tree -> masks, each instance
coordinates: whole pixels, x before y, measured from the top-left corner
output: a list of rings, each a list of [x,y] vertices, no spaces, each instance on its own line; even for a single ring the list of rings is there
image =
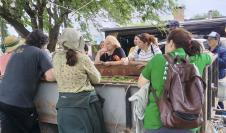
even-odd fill
[[[1,18],[0,19],[0,29],[1,43],[2,43],[5,37],[8,35],[7,27],[6,23],[7,24],[5,20]]]
[[[209,17],[208,13],[203,13],[205,14],[198,14],[191,18],[194,19],[204,19]],[[221,14],[220,13],[218,10],[213,10],[211,11],[212,13],[211,14],[213,18],[217,17],[221,17],[223,15]]]
[[[128,23],[133,13],[138,12],[143,21],[151,19],[153,20],[160,21],[158,14],[165,13],[169,11],[174,8],[174,0],[64,0],[5,0],[1,0],[0,7],[0,16],[5,19],[8,23],[12,25],[22,37],[26,37],[29,33],[27,27],[29,26],[33,29],[39,29],[44,30],[49,32],[49,40],[48,49],[52,52],[55,48],[56,43],[60,28],[62,24],[66,27],[71,26],[73,22],[80,22],[80,25],[86,26],[88,20],[91,20],[94,24],[98,26],[98,21],[94,20],[99,16],[114,20],[120,24]]]

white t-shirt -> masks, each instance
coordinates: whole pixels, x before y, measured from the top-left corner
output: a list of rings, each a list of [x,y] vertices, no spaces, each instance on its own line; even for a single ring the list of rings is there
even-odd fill
[[[157,45],[150,45],[148,48],[147,52],[143,51],[145,50],[140,49],[140,52],[138,52],[139,48],[138,46],[135,47],[133,52],[132,53],[128,55],[129,60],[132,59],[134,59],[136,61],[148,61],[154,57],[154,55],[158,54],[162,54],[162,53],[161,51]],[[152,49],[152,47],[154,52],[153,54]]]

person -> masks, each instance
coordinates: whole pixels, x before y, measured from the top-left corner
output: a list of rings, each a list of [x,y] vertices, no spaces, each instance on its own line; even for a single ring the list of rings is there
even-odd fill
[[[218,77],[219,79],[219,84],[223,83],[226,84],[226,48],[223,47],[220,43],[220,36],[217,32],[213,31],[209,34],[208,35],[208,44],[210,48],[210,51],[215,54],[218,54],[218,62],[219,66],[218,69],[219,73]],[[218,108],[224,109],[224,106],[223,101],[221,98],[218,103]],[[222,85],[224,86],[225,89],[226,87],[226,85]],[[219,88],[222,89],[224,88]]]
[[[104,46],[104,41],[101,41],[99,45],[99,47],[101,50]]]
[[[39,133],[40,131],[38,123],[38,119],[36,111],[33,100],[38,90],[38,86],[41,79],[44,79],[48,81],[55,81],[52,65],[49,59],[46,54],[42,49],[48,42],[48,37],[40,30],[35,30],[30,33],[26,39],[26,45],[22,45],[15,49],[7,65],[6,69],[5,74],[0,85],[0,112],[5,115],[1,121],[1,133]]]
[[[89,44],[85,43],[84,48],[85,54],[93,61],[94,60],[92,56],[93,55],[89,55]]]
[[[0,57],[0,75],[2,76],[4,75],[6,66],[11,56],[13,51],[20,45],[23,43],[21,39],[20,38],[13,35],[9,35],[11,36],[7,36],[4,40],[3,44],[5,48],[5,53],[1,56]]]
[[[58,127],[59,133],[105,133],[104,121],[102,112],[100,102],[95,91],[93,84],[99,83],[101,76],[99,72],[95,67],[93,62],[90,59],[84,52],[84,47],[85,43],[79,31],[72,28],[67,28],[63,30],[63,31],[57,43],[65,50],[57,51],[56,52],[53,58],[54,73],[57,81],[59,93],[59,98],[57,104],[57,117]]]
[[[147,33],[143,33],[138,35],[137,34],[137,39],[136,44],[137,42],[137,48],[136,46],[134,50],[128,57],[130,65],[131,64],[140,65],[145,66],[149,60],[151,60],[154,55],[162,53],[157,44],[156,38],[154,36]]]
[[[201,76],[203,72],[205,67],[211,63],[211,59],[210,55],[202,53],[200,52],[201,46],[193,43],[195,42],[191,40],[191,37],[189,32],[183,29],[178,29],[171,31],[167,39],[166,50],[166,51],[171,57],[175,57],[178,56],[181,58],[186,58],[186,55],[189,55],[189,58],[190,62],[195,64],[198,69]],[[161,96],[164,89],[165,78],[164,77],[165,67],[167,64],[166,60],[162,54],[159,54],[154,56],[150,62],[146,65],[140,76],[138,80],[138,86],[141,87],[149,82],[156,91],[158,97],[160,97]],[[172,129],[164,127],[163,126],[160,117],[160,113],[154,98],[150,93],[149,97],[150,101],[145,110],[144,119],[144,128],[146,129],[146,133],[187,133],[192,132],[192,131],[184,129]]]
[[[180,23],[176,20],[170,20],[170,22],[169,20],[166,26],[166,27],[168,30],[168,32],[172,32],[171,31],[180,27]]]
[[[134,50],[137,45],[139,40],[140,40],[138,36],[136,35],[135,34],[134,41],[134,45],[136,46],[131,47],[129,51],[129,56],[132,52],[133,53]]]
[[[112,35],[108,35],[105,40],[104,43],[104,47],[100,49],[97,53],[95,60],[96,65],[97,64],[102,63],[105,65],[117,65],[124,64],[124,60],[126,57],[124,50],[122,49],[120,44],[117,39],[113,36]]]

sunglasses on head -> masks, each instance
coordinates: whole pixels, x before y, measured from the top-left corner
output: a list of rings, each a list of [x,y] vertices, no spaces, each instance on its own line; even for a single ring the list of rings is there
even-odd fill
[[[135,36],[143,38],[145,37],[143,33],[139,34]]]

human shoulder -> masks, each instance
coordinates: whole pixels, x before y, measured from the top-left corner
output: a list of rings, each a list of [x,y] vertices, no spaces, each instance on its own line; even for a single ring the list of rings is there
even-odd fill
[[[26,50],[26,48],[30,50],[30,51],[37,52],[37,53],[43,51],[39,48],[34,46],[27,45],[24,45],[24,47],[22,46],[21,48],[25,48]]]
[[[119,47],[115,49],[115,52],[119,52],[124,51],[121,47]]]
[[[148,63],[148,65],[158,65],[164,63],[162,62],[166,62],[166,60],[164,56],[165,55],[160,54],[156,54]]]
[[[198,54],[190,57],[190,62],[198,62],[207,64],[211,64],[212,60],[212,57],[207,53],[200,53],[202,54]]]
[[[77,57],[79,62],[86,63],[88,63],[92,62],[88,55],[85,54],[80,52],[77,52]]]
[[[221,45],[220,44],[219,51],[221,53],[226,53],[226,48]]]

